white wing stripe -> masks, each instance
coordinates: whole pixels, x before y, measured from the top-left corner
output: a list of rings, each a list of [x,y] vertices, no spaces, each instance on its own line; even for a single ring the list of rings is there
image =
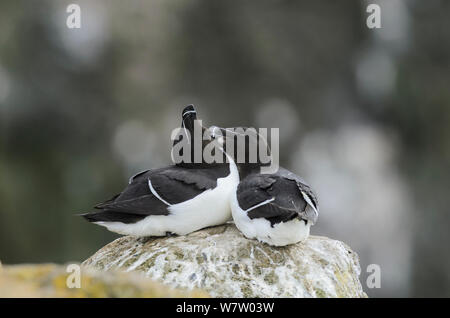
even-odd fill
[[[310,205],[317,215],[318,213],[318,212],[316,208],[309,197],[305,192],[301,191],[302,194],[304,199],[308,204],[309,205]]]
[[[150,179],[148,179],[148,182],[149,188],[153,195],[165,204],[169,206],[171,206],[171,204],[166,201],[159,196],[159,195],[153,187]]]
[[[252,207],[251,207],[244,211],[244,212],[248,212],[259,207],[263,205],[265,205],[275,200],[274,196],[273,198],[266,200]]]

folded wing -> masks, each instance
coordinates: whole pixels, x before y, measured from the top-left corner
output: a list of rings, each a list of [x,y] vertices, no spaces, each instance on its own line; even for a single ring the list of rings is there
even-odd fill
[[[82,215],[91,222],[113,222],[134,223],[150,215],[168,215],[170,212],[168,208],[172,205],[180,203],[191,199],[205,191],[216,187],[217,183],[216,177],[225,176],[227,172],[223,169],[185,169],[175,166],[171,166],[165,168],[145,171],[132,177],[129,184],[122,192],[111,199],[102,203],[95,205],[95,211]]]

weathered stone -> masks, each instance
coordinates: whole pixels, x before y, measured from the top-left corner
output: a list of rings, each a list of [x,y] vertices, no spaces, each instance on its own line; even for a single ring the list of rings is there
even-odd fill
[[[102,270],[120,269],[127,271],[142,271],[146,276],[177,288],[200,288],[215,297],[366,297],[359,281],[360,268],[357,255],[346,245],[342,242],[323,237],[312,236],[305,242],[285,247],[274,247],[245,238],[232,224],[206,229],[184,236],[157,238],[139,238],[127,236],[120,238],[105,246],[82,264]]]
[[[115,271],[105,272],[92,269],[82,268],[80,278],[80,288],[69,288],[67,284],[67,279],[71,273],[66,273],[66,266],[51,264],[44,264],[42,265],[16,265],[0,267],[0,297],[207,297],[207,294],[196,290],[192,291],[175,290],[169,287],[146,278],[141,273],[127,273],[119,271]]]

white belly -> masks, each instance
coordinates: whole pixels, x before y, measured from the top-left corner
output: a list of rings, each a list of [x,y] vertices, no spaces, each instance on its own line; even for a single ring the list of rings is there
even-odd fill
[[[135,223],[127,224],[120,222],[95,222],[98,224],[104,226],[109,230],[123,235],[144,236],[164,236],[168,233],[172,233],[180,235],[185,235],[203,228],[222,224],[231,219],[230,198],[239,181],[239,177],[237,169],[234,162],[230,162],[230,174],[226,177],[217,179],[217,184],[216,188],[207,190],[193,198],[187,201],[169,206],[170,215],[151,215]]]
[[[250,239],[256,239],[261,242],[264,242],[270,245],[277,246],[283,246],[300,242],[305,240],[308,238],[310,230],[311,222],[306,223],[302,220],[296,219],[286,222],[277,223],[272,227],[269,221],[263,218],[250,219],[245,211],[240,208],[238,204],[236,192],[234,191],[230,203],[234,222],[236,226],[244,235],[246,237]]]

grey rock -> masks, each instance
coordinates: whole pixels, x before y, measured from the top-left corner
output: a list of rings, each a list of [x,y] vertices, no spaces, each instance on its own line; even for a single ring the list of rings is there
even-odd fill
[[[119,269],[126,271],[138,271],[153,279],[176,288],[200,289],[215,297],[367,297],[359,281],[360,269],[358,257],[345,243],[324,237],[311,236],[304,242],[284,247],[273,247],[257,241],[246,239],[232,223],[220,226],[206,229],[184,236],[157,238],[140,238],[128,236],[120,238],[102,248],[82,264],[102,270]]]

